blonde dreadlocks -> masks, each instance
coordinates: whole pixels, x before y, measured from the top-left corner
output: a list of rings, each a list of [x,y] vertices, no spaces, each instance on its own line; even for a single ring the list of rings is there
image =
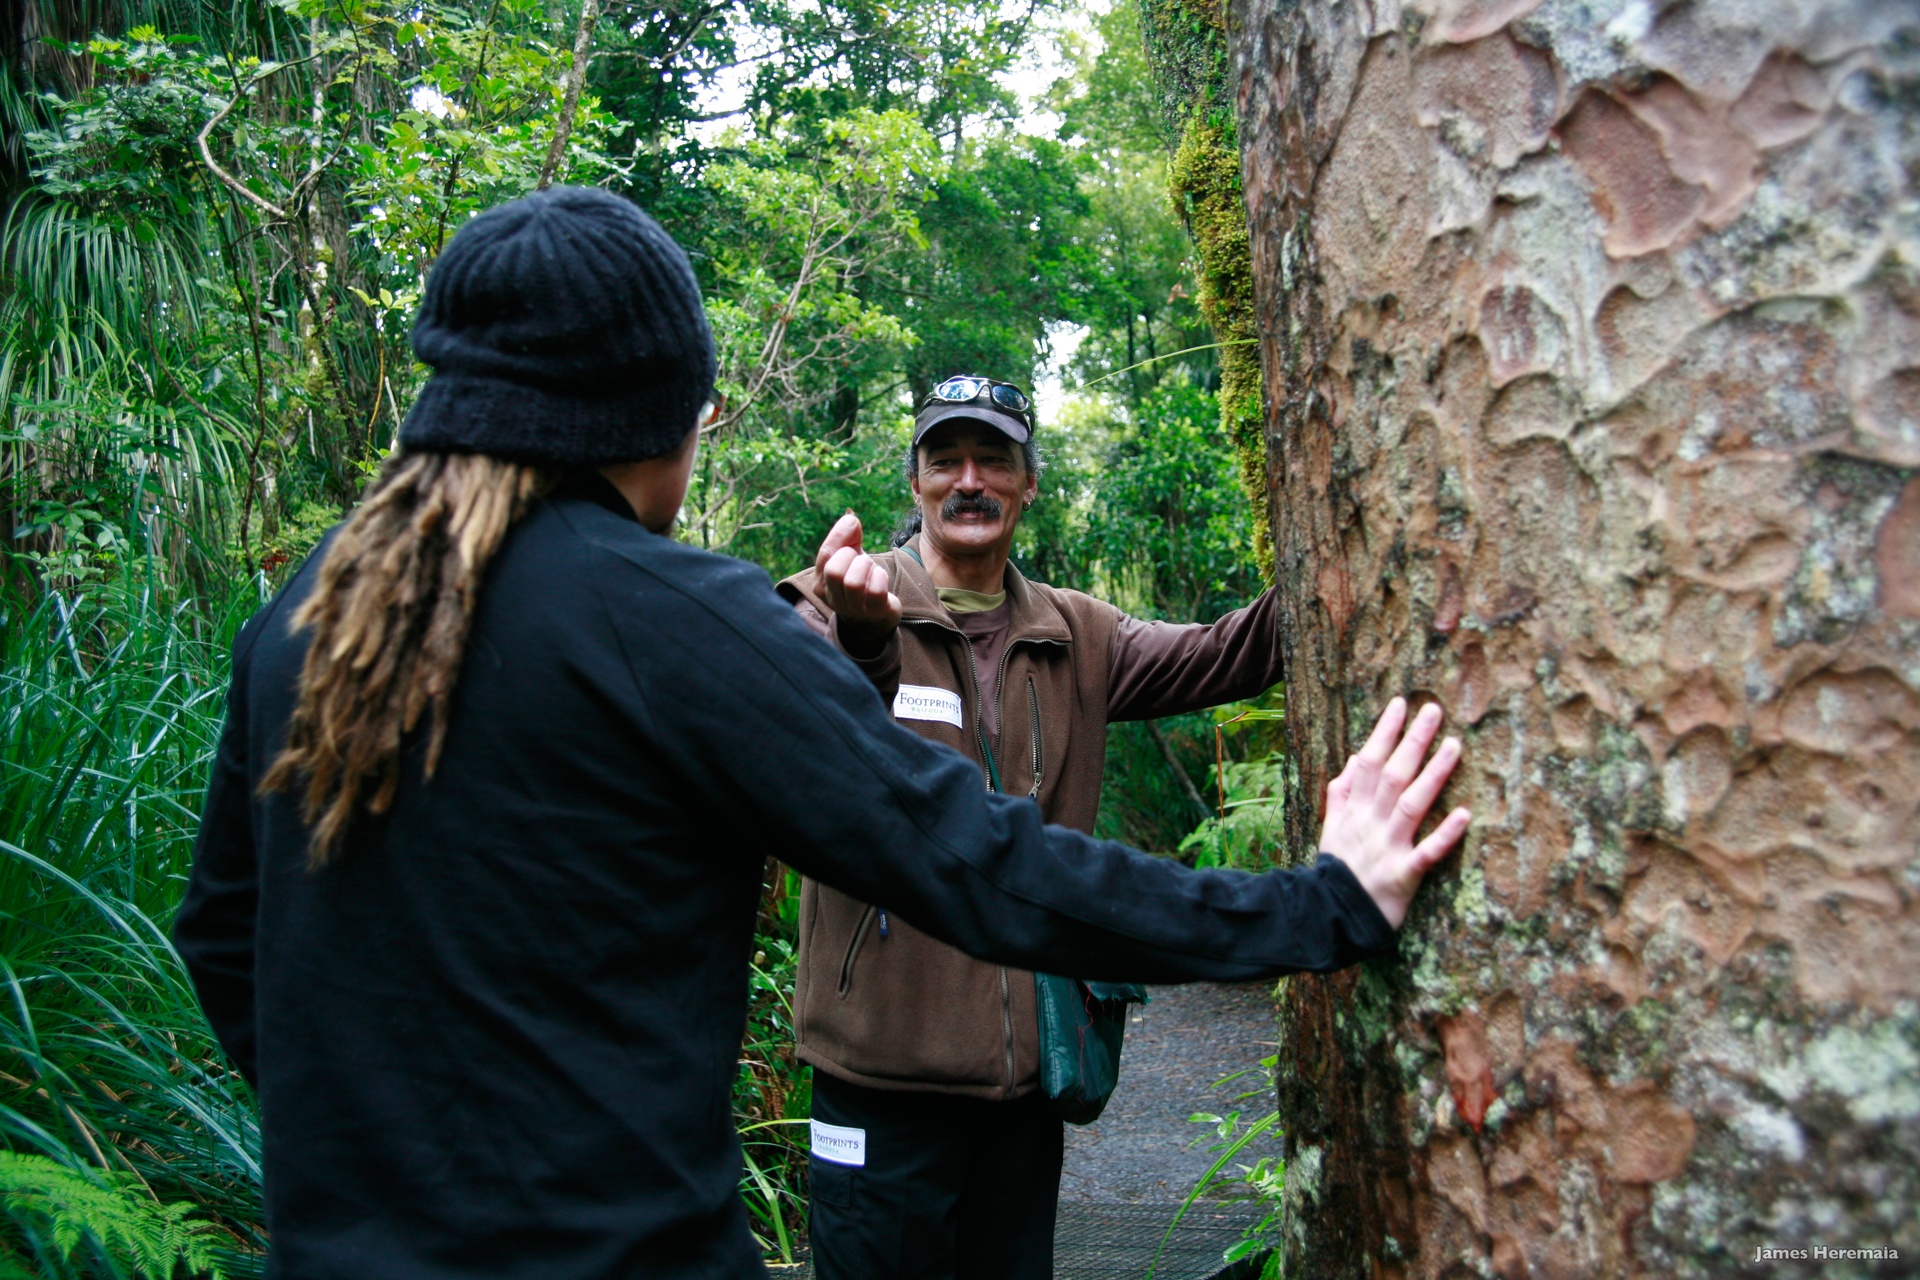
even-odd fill
[[[260,785],[261,793],[284,791],[303,779],[302,816],[310,828],[309,866],[324,867],[340,841],[369,781],[375,788],[365,807],[376,815],[390,807],[399,784],[401,741],[429,707],[433,715],[424,771],[431,778],[444,745],[448,700],[457,677],[482,574],[507,531],[554,482],[555,471],[478,454],[403,452],[393,457],[364,501],[337,534],[320,567],[318,584],[291,620],[294,629],[312,629],[285,747]]]

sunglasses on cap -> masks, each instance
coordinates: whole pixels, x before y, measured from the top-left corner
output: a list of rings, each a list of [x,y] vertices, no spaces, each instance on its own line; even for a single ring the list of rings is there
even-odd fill
[[[947,379],[934,387],[926,403],[967,403],[986,395],[995,406],[1026,416],[1030,409],[1030,400],[1020,389],[1012,384],[972,375],[963,375]]]

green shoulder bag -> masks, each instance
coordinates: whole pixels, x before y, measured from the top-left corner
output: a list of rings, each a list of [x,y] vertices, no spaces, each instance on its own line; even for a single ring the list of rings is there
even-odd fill
[[[1062,1119],[1077,1126],[1092,1123],[1102,1112],[1117,1084],[1120,1058],[1129,1005],[1149,1002],[1149,994],[1139,984],[1091,982],[1036,972],[1035,982],[1039,1027],[1041,1084],[1048,1100]]]

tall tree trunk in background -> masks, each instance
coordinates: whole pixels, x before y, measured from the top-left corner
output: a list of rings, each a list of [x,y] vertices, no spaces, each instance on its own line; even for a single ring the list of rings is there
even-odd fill
[[[600,13],[600,0],[582,0],[582,8],[576,33],[569,73],[565,82],[563,100],[548,153],[536,185],[541,190],[548,188],[557,176],[562,175],[566,146],[574,124],[590,61],[593,38]]]
[[[1468,847],[1421,893],[1396,960],[1332,979],[1292,979],[1284,997],[1281,1104],[1290,1131],[1288,1276],[1911,1275],[1920,1247],[1920,477],[1919,5],[1910,0],[1655,5],[1629,0],[1236,0],[1230,25],[1263,356],[1276,574],[1291,620],[1288,680],[1294,847],[1310,849],[1323,785],[1391,694],[1439,697],[1468,746],[1447,802],[1476,810]],[[1900,1261],[1754,1260],[1756,1248],[1897,1248]]]

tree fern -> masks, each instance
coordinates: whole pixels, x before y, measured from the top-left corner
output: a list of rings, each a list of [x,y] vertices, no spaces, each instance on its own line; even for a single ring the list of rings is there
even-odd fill
[[[219,1231],[215,1224],[191,1217],[195,1206],[184,1202],[161,1204],[134,1175],[83,1173],[36,1155],[0,1151],[0,1203],[12,1232],[33,1254],[69,1265],[77,1253],[97,1253],[115,1270],[151,1280],[171,1280],[183,1266],[187,1274],[222,1278],[218,1262]],[[0,1258],[0,1280],[12,1272],[25,1276],[36,1275],[18,1255]]]

